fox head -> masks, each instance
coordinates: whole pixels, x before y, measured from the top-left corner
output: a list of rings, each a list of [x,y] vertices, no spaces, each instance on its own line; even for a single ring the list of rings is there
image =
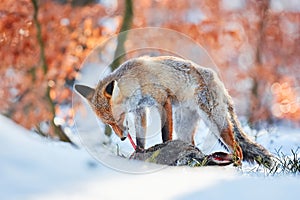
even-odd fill
[[[88,101],[89,104],[98,117],[106,124],[110,125],[114,131],[122,140],[126,139],[126,133],[124,134],[124,130],[123,123],[125,116],[124,114],[117,115],[113,113],[112,109],[112,105],[116,105],[115,103],[120,97],[120,91],[117,85],[117,81],[113,81],[106,83],[100,82],[95,89],[84,85],[76,84],[75,86],[75,90]],[[119,110],[118,108],[113,110]]]

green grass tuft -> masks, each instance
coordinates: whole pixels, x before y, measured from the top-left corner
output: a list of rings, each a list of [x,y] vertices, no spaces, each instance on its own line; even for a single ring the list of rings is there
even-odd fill
[[[300,148],[299,146],[296,150],[292,149],[291,150],[291,154],[287,155],[281,151],[281,149],[277,150],[273,158],[273,162],[274,162],[272,166],[264,165],[264,163],[263,162],[250,169],[251,168],[241,168],[243,174],[250,174],[255,176],[258,175],[264,174],[264,176],[274,176],[289,175],[296,176],[300,175],[300,163],[299,152]],[[261,162],[260,158],[257,158],[258,164],[260,160]]]
[[[275,163],[274,166],[270,168],[269,174],[273,175],[282,174],[287,174],[300,175],[300,158],[298,157],[299,147],[295,150],[291,149],[291,153],[293,153],[289,156],[280,151],[280,149],[276,151]]]

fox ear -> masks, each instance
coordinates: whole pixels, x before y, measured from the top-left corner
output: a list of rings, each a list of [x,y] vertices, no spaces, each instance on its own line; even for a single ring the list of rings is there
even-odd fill
[[[75,90],[81,95],[85,98],[90,101],[92,97],[95,92],[95,89],[88,87],[88,86],[76,84],[75,86]]]
[[[118,82],[116,81],[114,81],[114,88],[112,92],[112,98],[114,99],[121,94],[120,92],[120,88],[118,86]]]
[[[112,101],[114,105],[120,104],[120,102],[123,98],[123,96],[120,89],[118,85],[118,82],[116,81],[115,80],[113,92],[111,97],[111,101]]]
[[[105,88],[104,95],[105,96],[110,99],[112,96],[115,84],[116,81],[114,81],[110,82]]]

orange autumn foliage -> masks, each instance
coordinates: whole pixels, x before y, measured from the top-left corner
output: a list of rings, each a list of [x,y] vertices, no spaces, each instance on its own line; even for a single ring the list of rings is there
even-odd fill
[[[178,3],[171,0],[162,0],[158,2],[148,1],[135,1],[135,10],[134,27],[155,26],[170,28],[184,33],[191,37],[205,48],[216,63],[220,70],[219,71],[222,78],[234,99],[238,113],[247,116],[252,119],[254,123],[261,121],[270,121],[278,119],[284,119],[291,120],[296,122],[300,120],[300,78],[296,76],[299,72],[300,32],[300,10],[288,10],[278,11],[271,1],[266,0],[260,1],[241,1],[232,5],[230,0],[196,1],[181,1]],[[278,111],[274,112],[273,105],[281,102],[278,97],[272,93],[271,88],[274,83],[283,82],[287,76],[290,80],[290,86],[294,93],[293,99],[294,105],[292,112],[282,113],[278,116]],[[145,12],[138,12],[142,10]]]
[[[300,13],[296,11],[278,11],[271,6],[270,1],[240,1],[245,3],[234,5],[227,5],[228,1],[221,0],[185,1],[163,0],[157,1],[146,0],[142,1],[133,1],[134,9],[133,28],[156,26],[173,29],[186,34],[204,47],[216,63],[223,81],[234,99],[238,113],[246,116],[253,115],[255,119],[260,120],[286,119],[294,121],[300,121],[300,109],[299,90],[300,80],[299,75],[300,29]],[[0,1],[0,77],[1,81],[0,98],[0,105],[1,113],[10,117],[27,128],[33,128],[43,122],[47,122],[51,116],[51,109],[45,97],[47,86],[51,86],[50,97],[54,101],[56,113],[68,122],[72,113],[71,102],[72,84],[84,59],[94,47],[118,31],[121,24],[122,12],[124,8],[124,1],[119,0],[116,9],[110,10],[100,3],[74,7],[70,4],[61,4],[56,1],[46,0],[39,1],[39,10],[38,19],[41,25],[46,61],[48,69],[45,75],[41,67],[40,48],[37,38],[37,31],[33,19],[34,10],[30,0],[21,0],[17,2],[10,0]],[[106,19],[111,19],[110,23],[114,23],[117,28],[112,29],[101,22]],[[61,110],[60,105],[68,105],[69,111]],[[267,4],[267,13],[262,11]],[[255,92],[256,98],[252,98]]]
[[[59,111],[59,106],[63,103],[70,104],[71,100],[72,92],[71,84],[76,76],[82,62],[89,52],[97,45],[107,38],[111,33],[106,30],[106,28],[98,24],[99,20],[107,15],[104,7],[99,4],[95,4],[83,7],[73,7],[69,4],[60,4],[54,1],[39,1],[39,8],[38,19],[41,26],[47,66],[48,70],[44,75],[41,65],[40,52],[40,47],[37,38],[37,30],[34,23],[33,14],[34,12],[31,0],[21,0],[17,2],[10,0],[0,2],[0,53],[1,65],[0,69],[1,87],[0,93],[1,109],[1,113],[7,115],[22,125],[28,128],[33,128],[43,122],[47,122],[51,117],[51,109],[45,97],[47,85],[51,87],[50,96],[55,104],[55,109]]]

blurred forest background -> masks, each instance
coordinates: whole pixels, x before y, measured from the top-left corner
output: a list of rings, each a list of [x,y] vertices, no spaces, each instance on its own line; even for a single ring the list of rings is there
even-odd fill
[[[62,140],[68,141],[66,133],[73,124],[72,95],[72,87],[77,74],[84,59],[94,47],[122,29],[146,27],[162,27],[172,29],[183,33],[191,37],[205,48],[219,68],[220,75],[234,100],[238,114],[245,117],[250,125],[257,128],[264,124],[269,124],[286,121],[293,125],[299,126],[300,116],[300,3],[296,0],[189,0],[185,1],[177,0],[67,0],[5,0],[0,2],[0,108],[2,114],[11,118],[18,123],[41,134]],[[131,21],[124,23],[124,15]],[[129,17],[124,14],[126,10]]]

